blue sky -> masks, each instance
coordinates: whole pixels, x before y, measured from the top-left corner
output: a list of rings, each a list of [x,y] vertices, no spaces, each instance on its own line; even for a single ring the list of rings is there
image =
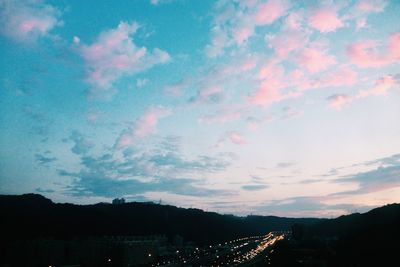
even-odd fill
[[[123,1],[82,1],[0,0],[0,194],[40,193],[58,202],[91,203],[123,197],[131,201],[158,201],[184,207],[194,207],[225,213],[244,215],[251,213],[290,216],[312,216],[329,217],[400,201],[400,18],[400,3],[396,1],[372,0],[337,1],[206,1],[163,0]]]

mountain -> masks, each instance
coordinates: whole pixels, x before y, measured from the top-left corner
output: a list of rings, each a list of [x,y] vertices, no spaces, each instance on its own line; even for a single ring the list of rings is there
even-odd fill
[[[19,196],[4,195],[0,197],[0,210],[2,217],[0,224],[0,235],[7,240],[41,238],[50,238],[64,239],[97,236],[118,235],[166,235],[170,240],[177,235],[182,236],[184,241],[192,241],[199,245],[216,243],[244,236],[259,235],[276,230],[289,230],[293,224],[309,225],[324,220],[311,218],[286,218],[271,216],[255,216],[239,217],[231,215],[222,215],[212,212],[207,212],[197,209],[185,209],[172,206],[149,203],[132,202],[117,205],[105,203],[90,205],[58,204],[38,194],[28,194]]]
[[[337,267],[344,266],[397,266],[393,263],[398,262],[397,254],[399,246],[400,236],[400,204],[392,204],[377,208],[363,214],[356,213],[328,220],[321,221],[311,225],[307,225],[296,224],[293,228],[293,240],[283,242],[277,246],[275,255],[272,258],[272,266],[333,266]]]
[[[207,212],[197,209],[187,209],[166,205],[135,202],[119,204],[102,203],[91,205],[79,205],[54,203],[41,195],[27,194],[18,196],[0,195],[0,210],[2,217],[0,221],[0,233],[2,237],[1,250],[7,249],[8,244],[17,244],[16,251],[29,240],[44,240],[41,244],[47,244],[48,240],[82,240],[94,237],[113,236],[134,236],[165,235],[172,243],[176,238],[199,245],[215,244],[240,237],[264,234],[270,231],[288,230],[292,229],[292,238],[278,242],[269,258],[272,266],[316,266],[333,267],[382,266],[396,266],[398,245],[400,238],[400,204],[390,204],[362,214],[356,213],[332,219],[297,218],[286,218],[271,216],[251,216],[241,217]],[[36,250],[36,245],[29,245]],[[38,244],[30,242],[26,244]]]

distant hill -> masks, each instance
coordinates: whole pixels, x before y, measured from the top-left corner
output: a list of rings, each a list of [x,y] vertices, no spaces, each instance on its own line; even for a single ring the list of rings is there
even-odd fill
[[[325,219],[303,218],[286,218],[271,216],[255,216],[239,217],[231,215],[222,215],[212,212],[207,212],[197,209],[186,209],[173,206],[148,203],[133,202],[115,205],[106,203],[91,205],[57,204],[39,194],[26,194],[18,196],[4,195],[0,196],[0,212],[2,219],[0,223],[0,233],[2,237],[9,240],[37,238],[41,237],[46,238],[50,237],[64,239],[94,236],[115,235],[145,235],[164,234],[170,238],[179,235],[183,237],[184,241],[191,241],[201,244],[215,243],[243,236],[258,235],[275,230],[289,230],[293,224],[310,225]]]
[[[283,242],[277,246],[275,255],[272,258],[272,266],[332,266],[336,267],[345,266],[398,266],[398,253],[400,237],[400,204],[392,204],[377,208],[362,214],[357,213],[327,220],[321,221],[311,225],[307,225],[296,224],[293,228],[293,236],[294,240]]]
[[[259,235],[270,231],[293,230],[293,239],[279,242],[270,256],[272,266],[324,266],[328,267],[353,266],[396,266],[400,237],[400,204],[390,204],[362,214],[357,213],[332,219],[298,218],[286,218],[271,216],[253,216],[241,217],[207,212],[197,209],[187,209],[166,205],[135,202],[120,204],[101,203],[92,205],[58,204],[38,194],[28,194],[18,196],[0,195],[0,233],[2,240],[0,248],[7,248],[8,241],[35,239],[39,238],[68,239],[117,235],[133,235],[137,236],[152,235],[165,235],[172,241],[178,234],[185,241],[192,241],[199,245],[216,243],[244,236]]]
[[[363,214],[357,213],[341,216],[334,219],[322,221],[310,227],[310,234],[312,235],[332,237],[337,236],[351,236],[355,234],[369,232],[367,231],[381,229],[382,233],[390,229],[396,228],[396,226],[400,226],[400,204],[390,204],[377,208],[373,209]]]

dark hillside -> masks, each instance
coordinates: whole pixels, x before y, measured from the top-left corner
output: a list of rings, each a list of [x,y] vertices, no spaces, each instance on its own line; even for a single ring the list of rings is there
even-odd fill
[[[289,241],[285,241],[277,245],[276,252],[272,258],[273,266],[330,266],[334,267],[349,266],[397,266],[400,235],[400,204],[391,204],[375,209],[363,214],[353,214],[339,217],[335,219],[326,220],[307,226],[298,224],[293,227],[293,239]]]
[[[210,243],[215,243],[243,236],[264,234],[273,230],[289,230],[294,223],[299,223],[307,225],[320,221],[319,219],[310,219],[283,218],[271,216],[254,216],[240,217],[229,215],[222,215],[197,209],[190,209],[178,208],[173,206],[134,202],[116,205],[105,203],[90,205],[56,204],[40,195],[32,194],[18,196],[0,196],[0,210],[2,215],[1,226],[1,235],[7,239],[21,239],[43,237],[50,237],[63,239],[93,236],[118,235],[145,235],[164,234],[171,238],[176,235],[182,236],[185,241],[193,241],[199,244]]]

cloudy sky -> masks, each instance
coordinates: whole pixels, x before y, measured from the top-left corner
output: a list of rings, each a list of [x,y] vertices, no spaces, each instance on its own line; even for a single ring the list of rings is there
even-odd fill
[[[123,197],[130,201],[153,201],[238,215],[263,214],[329,217],[368,209],[400,200],[400,0],[313,1],[267,0],[230,1],[148,0],[105,1],[57,0],[0,0],[0,194],[40,193],[57,202],[92,203]]]

